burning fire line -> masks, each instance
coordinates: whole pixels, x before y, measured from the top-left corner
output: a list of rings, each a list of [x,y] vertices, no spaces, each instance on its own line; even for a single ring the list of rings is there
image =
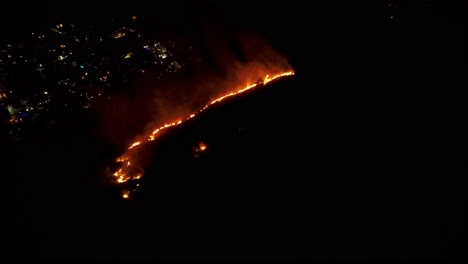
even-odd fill
[[[267,74],[262,82],[249,85],[244,88],[234,92],[227,94],[216,99],[212,101],[207,104],[197,112],[194,112],[184,119],[180,119],[171,123],[167,123],[156,129],[144,139],[133,142],[128,148],[127,153],[123,155],[116,159],[117,163],[118,162],[124,163],[118,170],[113,173],[117,183],[124,183],[130,180],[137,180],[141,178],[143,174],[142,172],[137,173],[133,176],[123,171],[130,171],[133,165],[128,154],[129,151],[147,142],[154,141],[157,135],[166,129],[172,127],[176,126],[184,122],[193,118],[198,114],[202,112],[208,108],[212,105],[220,102],[227,98],[244,92],[263,84],[264,85],[272,81],[281,77],[287,76],[294,75],[294,71],[289,71],[291,72],[286,72],[270,77]],[[130,197],[130,192],[126,190],[122,193],[122,198],[127,199]]]

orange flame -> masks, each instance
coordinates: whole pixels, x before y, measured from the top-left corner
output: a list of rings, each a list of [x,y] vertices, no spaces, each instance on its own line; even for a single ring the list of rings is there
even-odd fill
[[[199,156],[199,152],[202,152],[206,150],[207,148],[206,144],[202,142],[200,142],[196,147],[194,150],[195,152],[195,157],[198,158]]]
[[[133,145],[132,143],[128,149],[131,149],[141,144],[141,142],[140,141],[136,141],[138,142],[134,142]]]
[[[199,151],[203,151],[206,150],[207,146],[202,142],[200,142],[198,146]]]
[[[154,141],[157,135],[168,128],[176,126],[183,123],[183,122],[191,119],[208,108],[212,105],[220,102],[227,98],[244,92],[263,84],[264,85],[272,81],[281,77],[294,75],[294,71],[289,71],[272,76],[266,75],[263,81],[261,82],[249,85],[235,92],[231,92],[212,101],[207,104],[203,107],[197,112],[191,114],[186,118],[162,125],[161,127],[157,128],[151,132],[151,134],[146,137],[146,140],[138,140],[132,143],[128,148],[128,152],[115,160],[118,162],[122,162],[126,163],[126,169],[127,173],[123,172],[123,167],[117,170],[113,175],[116,179],[116,183],[124,183],[130,180],[136,180],[141,178],[143,174],[142,172],[136,173],[134,176],[129,173],[132,169],[134,162],[131,162],[130,159],[129,151],[142,144],[147,142]],[[204,151],[207,147],[202,141],[199,146],[199,151]],[[126,199],[130,197],[130,193],[128,191],[124,191],[122,195],[123,198]]]

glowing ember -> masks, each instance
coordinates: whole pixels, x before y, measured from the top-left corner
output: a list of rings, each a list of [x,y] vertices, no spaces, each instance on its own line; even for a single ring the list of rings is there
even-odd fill
[[[202,152],[206,150],[207,148],[206,144],[202,142],[200,142],[194,150],[195,152],[195,157],[198,158],[199,156],[199,152]]]
[[[207,104],[203,107],[197,112],[191,114],[186,118],[162,125],[162,126],[153,130],[151,134],[145,137],[146,140],[139,139],[131,144],[128,148],[128,152],[116,159],[117,162],[124,163],[117,171],[112,174],[116,179],[114,180],[118,183],[124,183],[130,180],[136,180],[140,179],[143,175],[143,171],[140,169],[138,169],[133,166],[134,162],[130,162],[130,151],[141,144],[146,142],[150,142],[155,140],[156,136],[166,129],[180,124],[195,117],[198,113],[202,112],[208,108],[212,105],[218,103],[227,98],[244,92],[249,90],[257,86],[262,84],[266,84],[280,77],[294,75],[294,72],[290,71],[276,75],[270,77],[270,75],[266,75],[263,81],[253,84],[246,86],[246,87],[235,92],[231,92],[212,101]],[[206,150],[208,148],[202,141],[198,146],[197,152]],[[123,199],[127,199],[131,196],[129,191],[124,191],[122,195]]]
[[[199,151],[203,151],[206,150],[207,146],[202,142],[200,142],[198,147]]]

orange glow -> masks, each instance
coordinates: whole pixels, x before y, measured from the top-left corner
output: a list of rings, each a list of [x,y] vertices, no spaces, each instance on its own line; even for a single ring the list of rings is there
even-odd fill
[[[198,148],[199,146],[199,150],[202,151],[206,150],[207,146],[202,142],[200,142]]]
[[[115,160],[118,162],[122,162],[125,164],[113,174],[117,183],[124,183],[130,180],[139,180],[143,175],[140,169],[137,174],[133,172],[138,167],[134,167],[135,162],[130,161],[131,157],[135,157],[132,152],[134,148],[144,143],[154,141],[157,135],[167,128],[173,127],[193,118],[199,113],[201,113],[212,105],[220,102],[229,97],[242,93],[260,85],[264,85],[272,81],[281,77],[294,75],[294,72],[290,71],[275,75],[271,77],[267,74],[261,82],[248,85],[241,89],[234,92],[231,92],[212,101],[207,104],[198,111],[191,114],[187,117],[173,122],[164,124],[161,127],[154,129],[148,136],[142,137],[146,139],[139,139],[131,144],[125,154]],[[196,151],[203,151],[207,149],[207,146],[202,142],[200,142]],[[129,192],[124,192],[122,196],[125,199],[129,198]]]
[[[207,148],[206,144],[202,142],[200,142],[196,147],[194,150],[195,152],[195,157],[198,158],[199,156],[199,152],[202,152],[206,150]]]
[[[141,142],[139,141],[135,142],[128,148],[131,149],[141,144]]]

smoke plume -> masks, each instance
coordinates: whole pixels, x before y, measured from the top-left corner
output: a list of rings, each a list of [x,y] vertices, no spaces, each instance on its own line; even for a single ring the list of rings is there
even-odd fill
[[[148,134],[151,130],[164,124],[185,117],[190,114],[197,111],[210,101],[223,95],[241,88],[249,84],[256,83],[267,75],[291,70],[286,57],[282,56],[273,49],[265,38],[255,32],[231,32],[227,29],[212,23],[204,23],[200,30],[191,36],[194,51],[201,59],[184,72],[161,80],[151,73],[141,77],[130,90],[122,94],[113,96],[102,112],[102,126],[100,130],[103,140],[121,149],[125,147],[140,136]]]

